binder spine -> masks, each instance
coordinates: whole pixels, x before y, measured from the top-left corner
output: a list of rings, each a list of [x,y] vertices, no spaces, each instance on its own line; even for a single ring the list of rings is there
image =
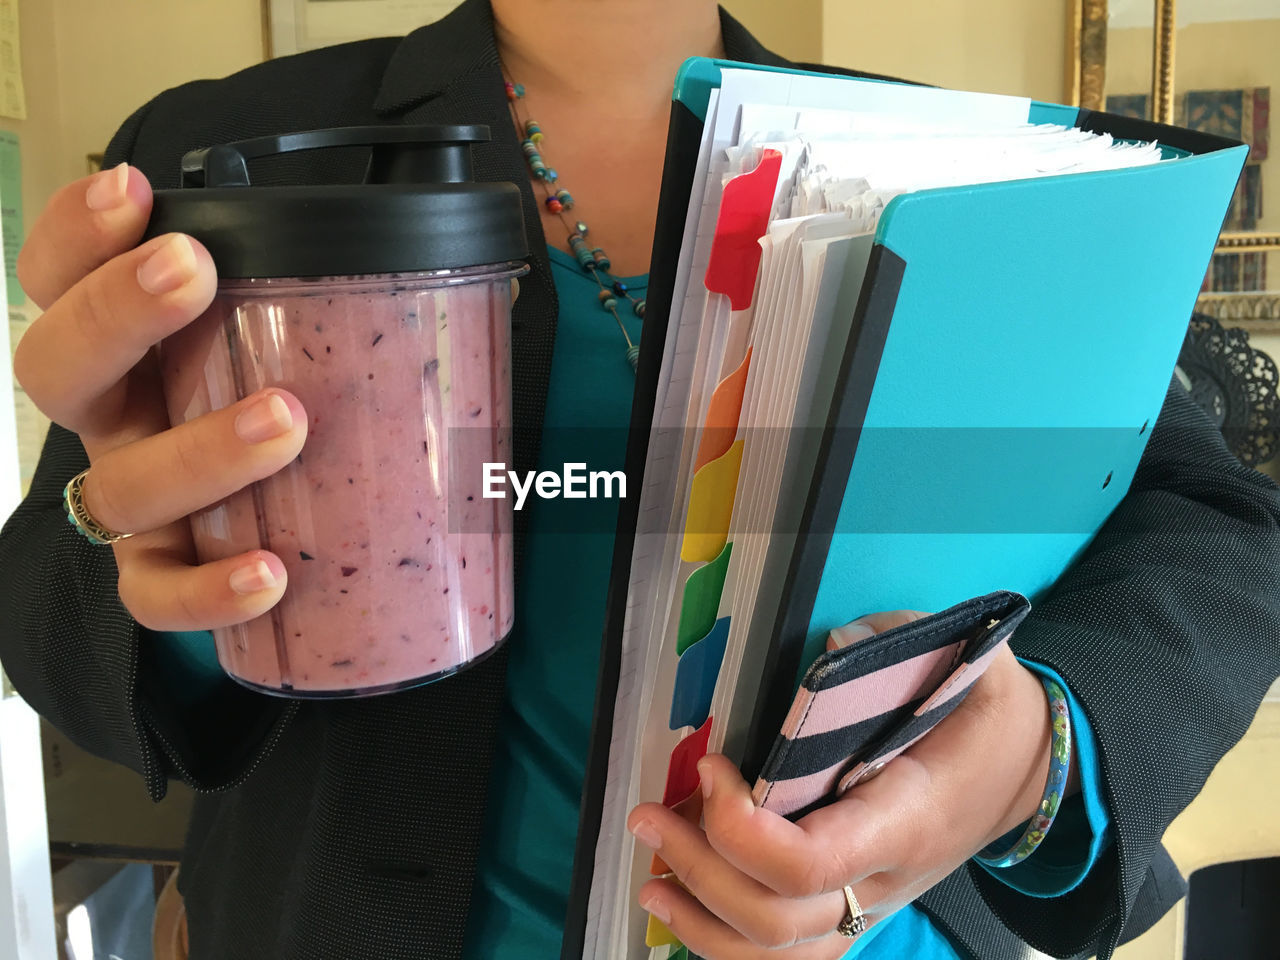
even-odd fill
[[[590,898],[607,782],[608,760],[613,734],[614,709],[618,691],[622,641],[631,562],[638,519],[639,497],[620,501],[617,522],[590,745],[580,807],[578,832],[560,960],[583,960],[590,955],[587,950]],[[674,288],[687,206],[695,176],[703,122],[682,103],[673,100],[661,192],[668,202],[660,204],[656,225],[644,330],[638,362],[625,468],[632,489],[641,489]]]

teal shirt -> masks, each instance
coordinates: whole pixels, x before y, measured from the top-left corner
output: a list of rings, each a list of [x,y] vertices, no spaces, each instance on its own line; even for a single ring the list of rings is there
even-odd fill
[[[509,640],[508,691],[495,754],[487,818],[467,934],[466,958],[550,959],[559,957],[594,701],[618,501],[602,499],[531,499],[524,508],[531,511],[522,565],[517,577],[516,625]],[[625,357],[626,343],[612,316],[599,303],[597,283],[566,254],[551,249],[551,262],[560,308],[538,468],[560,471],[565,463],[586,462],[591,470],[623,469],[634,377]],[[638,343],[641,321],[621,298],[618,313]],[[646,277],[625,279],[635,297],[644,298]]]
[[[556,960],[559,956],[577,831],[579,802],[589,741],[617,508],[616,499],[529,499],[530,525],[519,579],[516,623],[509,644],[508,690],[494,762],[486,824],[468,926],[466,960]],[[559,470],[567,462],[587,462],[591,470],[622,469],[634,379],[625,358],[625,342],[613,319],[599,304],[597,284],[566,254],[552,248],[550,256],[560,307],[539,468]],[[1065,803],[1059,822],[1033,858],[1000,873],[1001,879],[1032,896],[1056,896],[1081,882],[1108,838],[1096,749],[1079,705],[1071,700],[1076,746],[1084,784],[1084,799]],[[955,948],[922,912],[910,906],[872,927],[846,954],[864,960],[960,960]],[[172,661],[165,669],[198,702],[201,690],[219,677],[210,634],[203,632],[171,635],[159,647],[162,657]],[[638,341],[641,323],[623,299],[618,310],[633,340]],[[647,277],[624,279],[634,296],[644,298]]]

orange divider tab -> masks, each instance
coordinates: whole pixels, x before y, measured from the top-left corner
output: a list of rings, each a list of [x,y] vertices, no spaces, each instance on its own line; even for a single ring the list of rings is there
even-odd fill
[[[705,465],[693,478],[680,558],[686,562],[711,562],[717,558],[727,543],[743,452],[743,440],[736,440],[724,455]]]
[[[766,149],[759,164],[754,170],[731,179],[725,186],[704,282],[709,291],[727,295],[734,310],[744,310],[750,305],[755,286],[762,250],[758,241],[766,232],[781,166],[781,152]]]
[[[718,384],[711,399],[694,466],[695,472],[708,463],[720,457],[729,450],[738,430],[747,376],[751,360],[753,348],[748,347],[745,357],[737,369]]]

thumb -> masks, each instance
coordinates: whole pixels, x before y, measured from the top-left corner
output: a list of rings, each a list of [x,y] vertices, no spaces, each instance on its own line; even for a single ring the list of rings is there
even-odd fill
[[[831,630],[827,642],[828,651],[841,649],[880,633],[923,618],[930,615],[924,612],[911,610],[897,610],[866,615],[843,626]]]

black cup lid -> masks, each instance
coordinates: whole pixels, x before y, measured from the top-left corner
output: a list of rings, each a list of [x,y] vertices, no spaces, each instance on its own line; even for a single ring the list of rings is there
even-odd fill
[[[221,277],[236,279],[339,276],[452,269],[525,259],[528,255],[519,187],[510,183],[479,183],[472,180],[470,145],[490,140],[488,126],[401,126],[336,128],[248,140],[194,151],[184,156],[182,189],[156,191],[147,238],[178,231],[197,238],[209,249]],[[371,146],[373,150],[363,184],[311,186],[252,186],[247,161],[288,152],[347,146]]]

